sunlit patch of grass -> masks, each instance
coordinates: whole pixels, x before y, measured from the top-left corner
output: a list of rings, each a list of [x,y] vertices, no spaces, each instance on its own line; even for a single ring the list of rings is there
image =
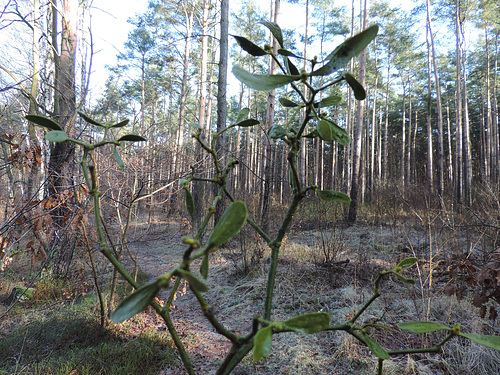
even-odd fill
[[[155,328],[142,330],[137,334],[130,334],[124,335],[120,330],[103,328],[99,324],[97,318],[74,310],[66,310],[47,318],[40,317],[27,325],[14,331],[9,336],[0,339],[0,374],[106,374],[156,374],[167,365],[174,362],[174,352],[165,332],[158,332]]]

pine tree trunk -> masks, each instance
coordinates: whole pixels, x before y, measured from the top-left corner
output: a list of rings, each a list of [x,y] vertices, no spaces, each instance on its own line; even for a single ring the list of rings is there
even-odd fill
[[[183,164],[179,161],[184,143],[184,132],[186,111],[186,107],[188,92],[188,84],[189,66],[191,46],[191,40],[193,29],[193,24],[194,12],[193,8],[188,9],[189,4],[184,4],[184,8],[183,10],[185,15],[186,27],[183,62],[183,71],[181,85],[181,89],[179,101],[179,117],[177,122],[176,139],[175,149],[173,158],[174,178],[177,178],[181,169],[180,165]]]
[[[209,4],[208,0],[204,0],[202,6],[203,10],[202,11],[201,25],[202,33],[201,58],[199,72],[199,91],[198,114],[198,124],[202,130],[203,137],[206,137],[206,132],[208,127],[206,123],[206,117],[207,77],[208,55],[208,38]],[[203,203],[204,199],[203,194],[203,184],[197,181],[193,182],[193,196],[195,205],[194,226],[196,228],[200,225],[203,208]],[[203,164],[202,149],[197,141],[194,145],[196,162],[195,161],[196,168],[201,169],[201,172],[205,172],[203,169]]]
[[[227,81],[228,59],[228,53],[229,43],[228,39],[229,17],[229,0],[221,0],[220,25],[220,43],[219,48],[220,52],[219,57],[219,73],[217,87],[217,131],[220,131],[226,127],[227,115]],[[225,138],[223,134],[217,138],[216,144],[216,148],[219,158],[223,159],[225,155]],[[216,211],[214,217],[214,223],[217,223],[222,215],[223,209],[220,200],[216,207]],[[214,183],[214,193],[216,194],[217,187]]]
[[[388,176],[388,133],[389,111],[389,95],[390,81],[391,59],[391,51],[389,46],[387,53],[388,54],[387,61],[388,66],[387,69],[386,95],[385,108],[385,115],[384,132],[383,147],[382,170],[382,180],[385,186],[387,182]]]
[[[364,105],[364,100],[358,102],[356,118],[356,126],[353,144],[353,161],[352,176],[351,191],[350,195],[351,201],[349,208],[348,223],[353,223],[357,220],[358,199],[360,170],[361,160],[363,125]],[[359,82],[363,87],[365,84],[366,62],[366,50],[363,50],[359,56]],[[368,24],[368,0],[365,0],[364,5],[363,29],[366,29]]]
[[[373,97],[373,103],[371,125],[371,136],[370,161],[369,194],[369,198],[370,202],[373,199],[375,183],[375,154],[376,140],[378,135],[377,126],[377,120],[376,116],[377,110],[378,79],[378,60],[376,39],[375,38],[374,46],[375,60],[375,64],[374,68],[375,72],[375,79]]]
[[[262,197],[262,208],[261,212],[262,222],[262,228],[266,233],[269,229],[269,214],[271,202],[271,192],[272,176],[274,175],[272,172],[274,163],[273,156],[273,140],[266,137],[264,141],[266,145],[266,149],[264,163],[264,187]],[[276,90],[269,90],[267,97],[267,104],[265,128],[267,132],[273,124],[274,120],[276,95]],[[274,0],[273,8],[273,22],[277,24],[280,8],[280,0]],[[275,60],[271,58],[269,70],[271,74],[275,74],[277,66]],[[271,35],[273,52],[276,56],[278,49],[278,43]]]
[[[462,81],[461,74],[462,76],[461,49],[461,39],[460,18],[459,9],[460,1],[456,0],[455,7],[455,17],[456,55],[456,88],[455,92],[456,124],[456,157],[455,170],[456,198],[458,202],[462,203],[463,193],[463,148],[462,119]]]
[[[440,83],[439,73],[437,67],[435,47],[434,39],[432,31],[430,12],[430,0],[427,0],[427,24],[430,40],[432,55],[432,62],[434,73],[436,92],[436,101],[438,140],[438,159],[437,174],[438,196],[442,198],[444,190],[444,158],[443,135],[443,128],[442,105]],[[441,206],[441,199],[440,204]]]
[[[431,47],[430,38],[431,40],[430,32],[429,23],[427,24],[426,33],[427,57],[427,69],[428,67],[427,76],[427,112],[426,116],[427,132],[427,176],[428,190],[429,194],[433,194],[434,190],[433,171],[433,147],[432,130],[432,126],[431,113],[432,109],[431,105],[432,101],[431,64]]]

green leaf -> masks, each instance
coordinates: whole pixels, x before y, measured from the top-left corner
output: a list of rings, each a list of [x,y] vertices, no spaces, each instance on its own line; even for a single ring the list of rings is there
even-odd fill
[[[114,152],[113,152],[115,159],[122,170],[125,171],[125,166],[123,160],[122,160],[120,155],[118,151],[116,145],[114,148]]]
[[[379,358],[384,360],[386,359],[390,359],[390,356],[384,348],[373,338],[369,335],[364,333],[363,337],[367,345],[371,352]]]
[[[400,261],[396,268],[401,269],[407,268],[412,266],[418,262],[418,258],[414,257],[409,257]]]
[[[250,113],[250,109],[248,108],[242,108],[238,113],[237,118],[235,123],[238,124],[247,119],[248,119],[249,113]]]
[[[208,240],[207,245],[207,249],[213,249],[226,242],[238,233],[246,222],[248,212],[245,203],[238,201],[234,201],[226,210],[223,215],[215,226]]]
[[[319,75],[323,76],[328,75],[345,67],[351,58],[359,54],[376,36],[378,32],[378,25],[374,25],[366,29],[360,33],[348,39],[336,48],[331,54],[327,56],[326,60],[329,60],[327,64],[310,74],[311,75]]]
[[[295,57],[299,57],[292,52],[282,48],[281,48],[279,49],[278,50],[278,54],[283,55],[281,56]]]
[[[268,75],[270,74],[263,75],[259,75],[250,73],[238,66],[234,66],[232,71],[236,78],[251,88],[256,89],[254,90],[268,91],[287,84],[300,79],[300,75]]]
[[[286,62],[287,70],[290,75],[300,75],[300,73],[298,69],[297,68],[287,56],[286,58]]]
[[[205,283],[195,276],[195,275],[188,271],[181,269],[179,269],[175,272],[178,272],[182,278],[184,278],[190,285],[193,289],[200,292],[204,292],[208,291],[208,288]]]
[[[393,270],[392,273],[399,279],[405,283],[411,284],[415,284],[415,280],[411,278],[407,278],[399,273]]]
[[[332,121],[328,119],[324,119],[324,121],[326,121],[331,125],[331,129],[333,133],[333,140],[342,145],[347,146],[351,141],[351,139],[345,129],[342,128]]]
[[[267,55],[266,51],[249,40],[243,37],[230,34],[231,36],[235,38],[237,42],[243,50],[253,56],[262,56]]]
[[[249,127],[257,125],[261,122],[260,121],[253,119],[247,119],[237,124],[238,126],[243,127]]]
[[[193,196],[187,187],[188,186],[184,186],[185,194],[185,205],[188,212],[191,217],[194,217],[195,211],[195,205]]]
[[[431,332],[443,329],[448,330],[452,329],[443,324],[435,322],[423,321],[416,321],[414,322],[401,322],[396,325],[401,329],[409,332],[418,333],[424,333]]]
[[[46,134],[45,139],[51,142],[63,142],[70,139],[67,134],[63,131],[57,130],[53,130]]]
[[[362,85],[358,82],[356,78],[349,73],[348,74],[347,72],[342,75],[351,88],[353,90],[355,98],[358,100],[364,100],[366,97],[366,92]]]
[[[316,312],[314,313],[309,313],[297,316],[282,322],[283,326],[288,329],[298,332],[309,334],[317,333],[322,331],[329,327],[331,319],[331,317],[328,313],[322,312]]]
[[[125,120],[124,120],[116,124],[110,126],[110,128],[120,128],[125,126],[129,124],[129,120],[127,119]]]
[[[107,126],[103,124],[94,119],[79,111],[76,112],[87,122],[94,125],[101,127],[105,127]]]
[[[202,263],[200,267],[200,272],[202,276],[206,279],[208,277],[209,267],[209,259],[208,254],[205,254],[202,260]]]
[[[279,102],[285,107],[290,108],[298,107],[300,105],[286,98],[279,98]]]
[[[288,134],[288,133],[285,128],[279,125],[274,125],[269,129],[269,133],[268,134],[270,138],[275,139],[281,139],[285,138]]]
[[[325,141],[330,141],[334,139],[334,131],[330,123],[324,120],[321,120],[317,122],[317,124],[316,129],[321,139]]]
[[[316,189],[316,193],[320,199],[321,199],[328,202],[338,202],[342,203],[349,204],[351,201],[350,197],[346,194],[341,192],[328,190],[324,190]]]
[[[118,142],[125,141],[137,142],[142,141],[147,141],[146,138],[145,138],[141,136],[132,134],[128,134],[123,136],[117,140]]]
[[[48,129],[59,131],[63,131],[63,127],[53,120],[47,117],[39,115],[27,115],[25,118],[29,121],[37,125],[44,127]]]
[[[138,313],[148,306],[158,293],[160,289],[156,282],[149,284],[143,286],[138,289],[132,294],[123,300],[118,306],[111,316],[111,320],[114,322],[121,322],[129,318]]]
[[[332,95],[334,96],[330,96],[323,99],[318,103],[316,103],[313,105],[317,108],[321,108],[337,105],[342,101],[342,98],[341,97],[337,95]]]
[[[276,23],[267,21],[261,21],[258,23],[260,23],[269,29],[274,37],[278,42],[282,49],[283,47],[284,49],[284,45],[282,32],[280,27]]]
[[[272,330],[271,326],[267,326],[260,329],[256,334],[253,341],[253,358],[255,362],[259,361],[261,359],[269,355],[272,347]]]
[[[495,349],[500,350],[500,336],[484,335],[475,334],[471,333],[460,333],[459,335],[467,338],[481,345],[491,348]]]

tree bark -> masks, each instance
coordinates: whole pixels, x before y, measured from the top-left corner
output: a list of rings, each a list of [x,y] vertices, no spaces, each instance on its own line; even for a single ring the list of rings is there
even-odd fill
[[[434,181],[433,158],[433,150],[432,127],[431,113],[432,97],[431,62],[431,40],[429,24],[429,20],[427,20],[426,36],[427,54],[427,113],[426,117],[427,131],[427,178],[428,190],[429,194],[433,194],[434,190]]]
[[[62,11],[61,51],[55,59],[55,78],[55,89],[54,116],[69,137],[76,138],[76,131],[74,126],[76,106],[76,90],[75,86],[76,76],[75,70],[76,60],[78,13],[78,0],[63,0]],[[71,202],[71,192],[74,186],[73,178],[75,167],[74,157],[76,145],[72,142],[61,142],[51,146],[51,155],[49,163],[49,193],[64,204],[59,208],[53,211],[53,219],[55,224],[60,230],[68,224],[72,214],[67,201]],[[76,237],[65,230],[62,239],[53,238],[58,241],[60,250],[57,254],[55,273],[61,275],[67,275],[71,263],[76,242]],[[53,9],[53,15],[56,19],[57,10]],[[57,24],[54,22],[55,31],[57,34]]]
[[[191,46],[191,40],[193,28],[194,9],[185,3],[182,3],[185,16],[186,25],[185,43],[184,47],[183,66],[183,72],[181,86],[181,90],[179,102],[179,117],[177,122],[176,141],[173,158],[174,178],[177,178],[180,171],[180,167],[181,163],[179,162],[181,150],[184,143],[184,131],[186,111],[186,107],[188,92],[188,84],[189,66]]]
[[[364,104],[364,100],[358,102],[356,118],[356,125],[353,148],[353,161],[352,176],[351,191],[350,195],[351,201],[349,209],[348,222],[353,223],[357,220],[358,199],[360,168],[360,162],[362,143],[363,126]],[[360,71],[359,74],[359,81],[363,87],[365,84],[366,62],[366,50],[364,50],[360,53],[359,62]],[[366,29],[368,24],[368,7],[369,5],[368,0],[364,0],[363,29]]]
[[[273,172],[272,171],[274,163],[273,156],[273,140],[267,137],[263,140],[266,144],[266,149],[264,163],[264,182],[262,198],[262,208],[261,212],[262,222],[262,229],[267,232],[269,229],[269,215],[271,200],[271,188]],[[266,132],[273,125],[275,112],[276,90],[269,90],[267,96],[267,100],[266,121],[265,126]],[[273,22],[277,24],[280,8],[280,0],[273,0]],[[270,74],[275,74],[277,66],[274,59],[270,58]],[[278,43],[271,34],[273,54],[277,54],[278,48]]]
[[[442,106],[440,82],[439,71],[438,73],[434,39],[431,25],[430,6],[430,0],[427,0],[427,24],[432,54],[432,62],[435,82],[437,114],[438,146],[437,191],[439,197],[442,198],[444,190],[444,157],[443,134],[443,127]],[[442,201],[440,200],[440,206]]]
[[[458,202],[462,203],[463,193],[463,145],[462,122],[462,71],[461,52],[462,54],[461,45],[462,41],[461,40],[460,13],[459,9],[460,1],[456,0],[455,7],[456,58],[456,88],[455,92],[456,124],[456,163],[455,170],[456,198]]]
[[[204,0],[202,6],[202,16],[201,20],[202,36],[202,43],[201,48],[202,52],[201,57],[199,73],[199,91],[198,114],[198,124],[202,130],[202,135],[206,136],[207,130],[206,117],[207,77],[208,55],[208,32],[209,10],[209,0]],[[194,225],[196,229],[200,225],[203,207],[203,184],[196,180],[193,184],[193,195],[195,206]],[[195,141],[195,168],[204,170],[201,146]]]
[[[219,72],[217,88],[217,131],[220,131],[226,127],[227,111],[227,81],[228,59],[228,51],[229,43],[228,39],[229,17],[229,0],[221,0],[220,27],[220,42],[219,49],[220,53],[219,58]],[[224,134],[223,134],[217,138],[216,145],[216,149],[221,160],[225,155],[225,141]],[[217,223],[222,214],[222,206],[219,202],[216,206],[216,212],[214,216],[214,223]],[[214,183],[214,189],[218,188]]]

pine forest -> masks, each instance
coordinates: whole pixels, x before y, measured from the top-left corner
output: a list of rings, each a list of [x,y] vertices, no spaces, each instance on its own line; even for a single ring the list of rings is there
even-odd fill
[[[80,0],[3,0],[0,4],[0,278],[0,374],[500,374],[500,330],[496,323],[500,305],[500,203],[499,66],[500,2],[496,0],[248,0],[154,0],[130,1]],[[117,36],[122,38],[118,45],[101,43]],[[118,24],[119,14],[126,14],[126,28]]]

